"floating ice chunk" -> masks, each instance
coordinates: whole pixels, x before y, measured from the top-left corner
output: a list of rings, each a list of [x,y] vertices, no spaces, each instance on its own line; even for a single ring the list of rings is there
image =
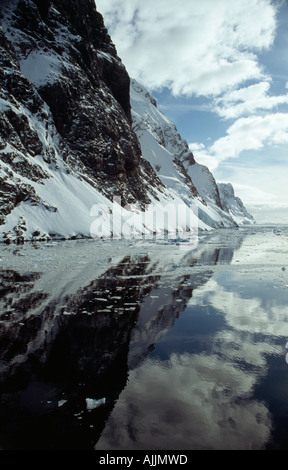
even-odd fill
[[[96,399],[86,398],[86,406],[88,411],[92,411],[92,410],[97,408],[103,405],[105,405],[106,401],[106,398],[98,399]]]
[[[58,407],[60,407],[64,405],[67,401],[68,400],[63,399],[61,400],[59,400],[58,403]]]

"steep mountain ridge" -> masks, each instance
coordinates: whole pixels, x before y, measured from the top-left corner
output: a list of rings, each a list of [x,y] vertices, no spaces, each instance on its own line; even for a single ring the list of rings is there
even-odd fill
[[[221,197],[219,187],[214,177],[207,167],[197,163],[187,143],[178,132],[176,127],[157,107],[156,101],[140,83],[132,78],[131,83],[131,101],[133,126],[140,142],[143,158],[148,160],[162,182],[168,190],[169,196],[179,203],[193,204],[197,209],[199,219],[204,223],[213,228],[230,227],[244,223],[255,223],[242,204],[242,211],[238,205],[237,215],[232,209],[236,204],[234,193],[229,192],[229,199],[226,198],[223,183]]]
[[[211,219],[206,200],[187,169],[194,158],[181,137],[177,136],[177,155],[173,153],[175,134],[170,134],[171,128],[164,129],[162,150],[172,159],[178,186],[176,193],[169,183],[171,175],[162,175],[154,169],[151,160],[141,148],[130,101],[130,78],[105,27],[101,14],[97,12],[94,0],[2,0],[0,7],[0,113],[1,117],[0,138],[0,214],[1,240],[21,242],[32,239],[67,238],[91,235],[91,224],[97,219],[92,236],[111,236],[111,210],[125,218],[126,228],[132,227],[137,233],[161,231],[161,223],[151,219],[143,221],[141,212],[148,204],[171,200],[189,204],[195,200],[204,216],[199,228],[208,229],[215,226],[233,226],[231,215],[224,211],[218,213],[217,224]],[[113,235],[123,235],[123,225],[122,221],[113,227]],[[131,215],[131,208],[128,204],[136,206],[135,212]],[[185,229],[185,219],[181,226]],[[112,199],[117,196],[117,203]]]

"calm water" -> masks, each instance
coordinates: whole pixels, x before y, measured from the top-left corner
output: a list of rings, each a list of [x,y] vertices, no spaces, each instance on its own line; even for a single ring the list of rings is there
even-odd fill
[[[275,232],[271,226],[236,230],[225,230],[201,237],[197,246],[190,250],[186,240],[90,241],[65,242],[23,247],[0,246],[1,269],[0,300],[0,448],[5,449],[78,449],[115,450],[288,449],[288,364],[286,360],[288,335],[288,231],[286,226]]]

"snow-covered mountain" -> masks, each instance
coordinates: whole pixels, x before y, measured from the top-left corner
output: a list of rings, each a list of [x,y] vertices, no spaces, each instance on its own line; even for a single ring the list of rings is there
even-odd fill
[[[170,122],[159,112],[152,99],[143,87],[133,81],[130,89],[130,78],[107,32],[101,15],[97,12],[94,0],[2,0],[0,6],[0,117],[0,241],[20,241],[38,239],[103,236],[162,232],[166,202],[183,206],[178,221],[169,225],[169,230],[190,228],[187,220],[201,229],[235,225],[234,212],[220,201],[219,191],[211,172],[196,163],[187,145]],[[241,222],[241,210],[237,215],[237,223]],[[193,204],[197,209],[198,215],[189,207]]]
[[[245,223],[254,223],[253,217],[248,213],[240,199],[235,197],[232,185],[217,184],[212,174],[206,166],[197,163],[187,143],[178,132],[175,126],[157,107],[156,102],[146,89],[135,80],[131,80],[131,101],[133,126],[140,143],[143,157],[150,163],[168,192],[169,196],[177,203],[194,204],[197,208],[199,219],[210,227],[216,228],[223,227],[229,227]]]

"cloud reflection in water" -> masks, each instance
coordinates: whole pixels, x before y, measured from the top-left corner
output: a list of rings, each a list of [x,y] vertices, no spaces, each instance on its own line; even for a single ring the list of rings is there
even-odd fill
[[[97,450],[108,449],[210,449],[260,449],[270,437],[271,420],[269,412],[264,403],[250,399],[255,382],[256,377],[236,368],[231,364],[225,364],[215,355],[172,354],[169,360],[163,363],[157,361],[149,360],[130,373],[129,383],[123,392],[96,447]]]

